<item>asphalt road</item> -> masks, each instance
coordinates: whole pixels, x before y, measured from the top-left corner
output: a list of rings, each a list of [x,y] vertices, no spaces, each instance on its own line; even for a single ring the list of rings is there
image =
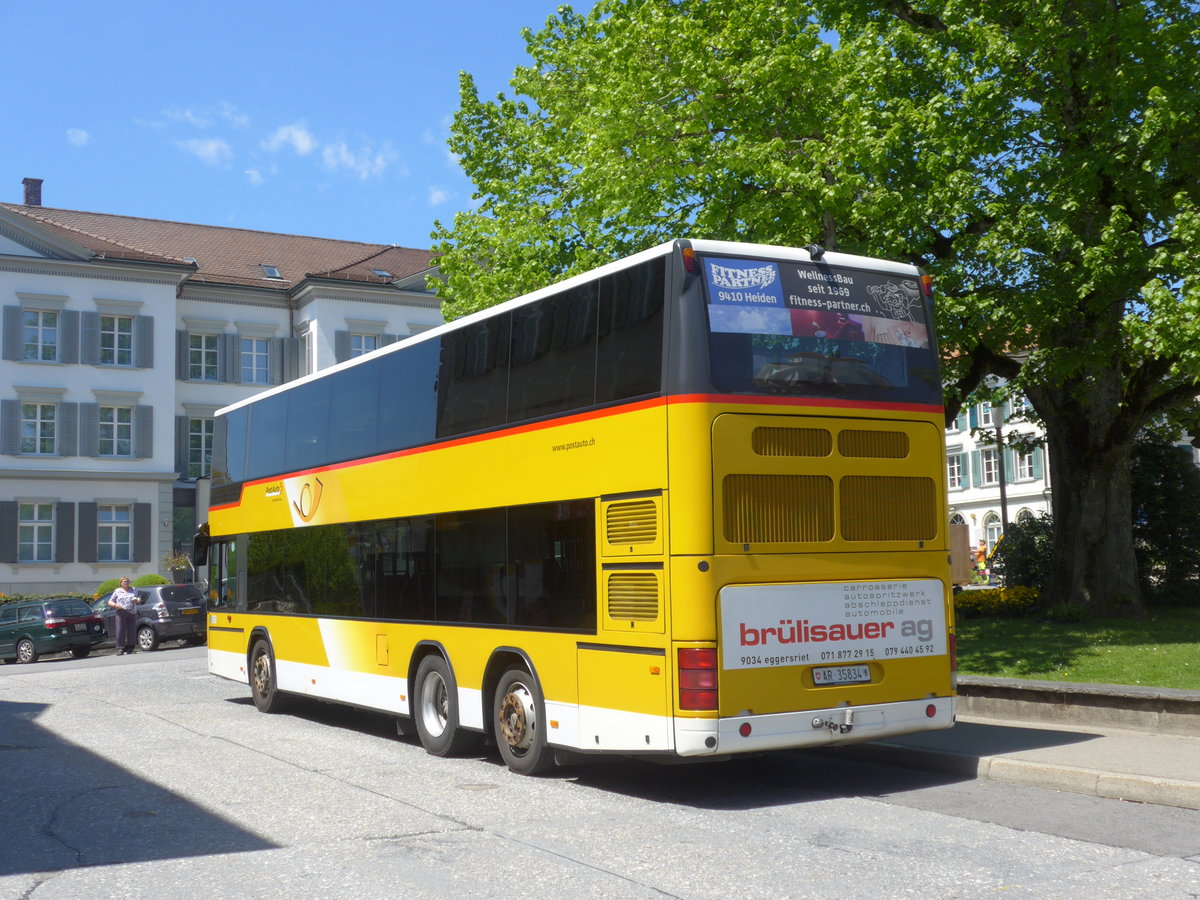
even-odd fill
[[[621,760],[561,770],[548,778],[515,777],[491,755],[446,760],[429,757],[385,717],[311,702],[288,716],[257,713],[245,687],[207,675],[204,648],[167,647],[155,653],[0,666],[0,898],[202,897],[684,897],[955,897],[1168,898],[1200,895],[1200,812],[961,779],[849,760],[834,753],[780,753],[722,764],[667,766]]]

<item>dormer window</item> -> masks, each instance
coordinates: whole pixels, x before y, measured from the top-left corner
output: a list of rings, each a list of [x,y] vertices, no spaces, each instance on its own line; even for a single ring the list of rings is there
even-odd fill
[[[281,280],[283,279],[277,266],[266,264],[259,264],[266,278]]]

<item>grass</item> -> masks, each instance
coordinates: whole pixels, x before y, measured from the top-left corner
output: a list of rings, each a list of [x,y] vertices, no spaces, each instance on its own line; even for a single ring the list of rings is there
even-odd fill
[[[1153,611],[1146,620],[1097,619],[1076,623],[1053,623],[1031,618],[995,618],[959,619],[957,624],[959,673],[970,675],[1200,690],[1200,608],[1167,608]]]

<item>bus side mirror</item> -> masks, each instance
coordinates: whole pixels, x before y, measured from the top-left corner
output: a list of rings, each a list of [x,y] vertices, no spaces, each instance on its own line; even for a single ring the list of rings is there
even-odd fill
[[[193,557],[194,565],[199,566],[207,564],[210,544],[209,527],[207,521],[200,526],[193,539]]]

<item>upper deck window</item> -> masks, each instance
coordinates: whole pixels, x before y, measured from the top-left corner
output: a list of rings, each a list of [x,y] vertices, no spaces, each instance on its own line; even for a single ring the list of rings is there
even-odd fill
[[[814,263],[706,256],[702,258],[708,315],[713,381],[724,391],[941,404],[941,390],[928,305],[915,276]]]

